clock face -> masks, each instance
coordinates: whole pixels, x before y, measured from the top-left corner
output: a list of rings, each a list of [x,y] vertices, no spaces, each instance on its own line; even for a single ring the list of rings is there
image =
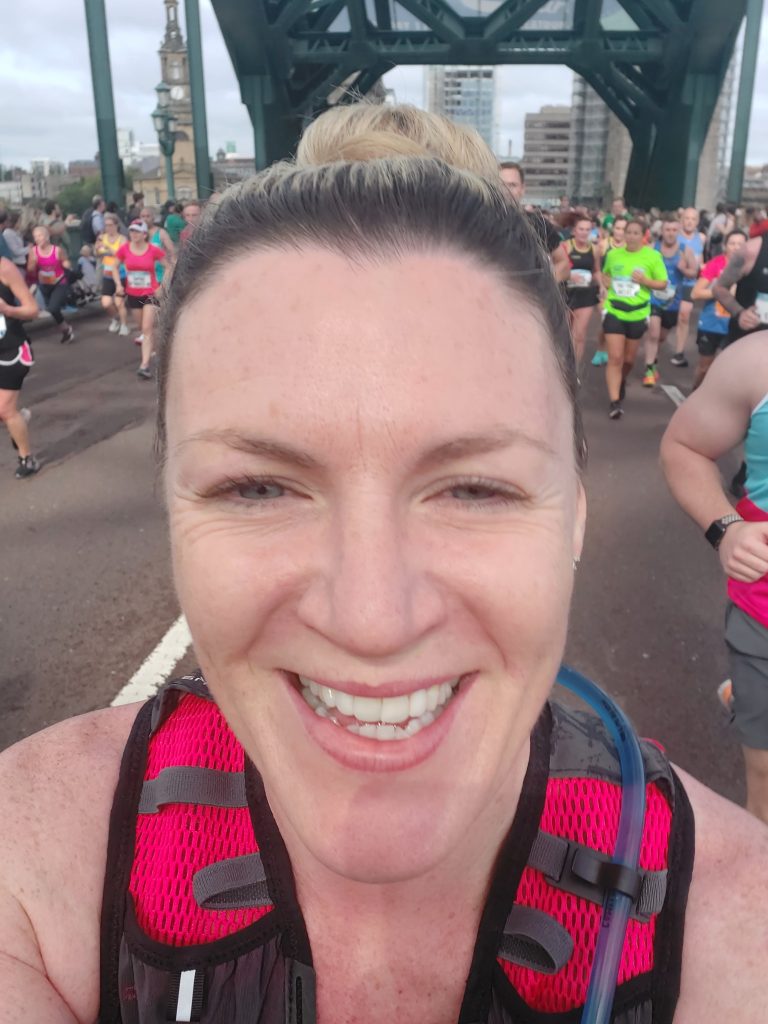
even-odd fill
[[[185,91],[183,86],[177,86],[172,86],[170,95],[173,100],[179,100],[183,99],[185,95]]]

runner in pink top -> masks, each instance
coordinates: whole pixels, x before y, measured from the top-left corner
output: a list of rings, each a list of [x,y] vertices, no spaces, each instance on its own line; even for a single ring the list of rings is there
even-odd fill
[[[160,287],[156,274],[156,263],[166,266],[166,254],[164,250],[148,242],[148,229],[146,223],[136,219],[129,225],[129,241],[117,250],[112,271],[117,296],[126,295],[126,303],[141,331],[141,362],[136,375],[143,380],[152,380],[150,362],[153,354],[152,331],[155,306],[155,296]],[[125,266],[126,277],[124,286],[119,274],[120,265]]]
[[[27,268],[29,273],[36,278],[45,301],[45,305],[56,323],[62,330],[61,342],[66,343],[74,340],[74,333],[70,325],[64,322],[62,308],[65,304],[69,285],[66,274],[71,265],[63,250],[59,247],[51,243],[50,234],[47,227],[40,225],[33,230],[34,245],[29,254]]]

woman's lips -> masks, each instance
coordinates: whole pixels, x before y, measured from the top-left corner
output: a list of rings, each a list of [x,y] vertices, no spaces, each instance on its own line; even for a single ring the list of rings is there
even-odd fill
[[[470,673],[393,697],[359,697],[331,688],[321,688],[319,684],[288,672],[283,672],[291,699],[310,737],[330,756],[345,767],[362,771],[397,771],[416,766],[431,756],[446,736],[469,688],[478,673]],[[368,694],[378,692],[373,688],[365,688]],[[418,716],[411,716],[410,710],[419,712]]]

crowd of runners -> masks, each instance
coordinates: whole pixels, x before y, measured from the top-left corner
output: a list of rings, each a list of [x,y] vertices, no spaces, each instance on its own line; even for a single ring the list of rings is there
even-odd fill
[[[77,225],[82,243],[77,255],[68,250],[68,225],[56,203],[47,203],[43,214],[23,220],[19,214],[0,208],[0,415],[18,455],[15,478],[25,479],[37,473],[41,464],[32,452],[29,431],[30,410],[18,404],[23,382],[34,363],[33,349],[24,325],[47,311],[58,330],[61,344],[74,343],[76,336],[68,317],[86,302],[100,303],[105,316],[105,330],[121,338],[130,338],[140,351],[136,377],[144,382],[153,380],[153,321],[165,274],[171,272],[177,247],[187,242],[199,220],[203,204],[197,200],[166,204],[160,223],[153,209],[143,204],[143,196],[136,193],[127,214],[110,208],[98,194]]]

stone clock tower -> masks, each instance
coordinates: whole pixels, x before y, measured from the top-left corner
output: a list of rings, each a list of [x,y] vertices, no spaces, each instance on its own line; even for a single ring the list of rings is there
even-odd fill
[[[178,0],[164,0],[166,15],[165,35],[159,50],[161,65],[162,79],[170,88],[170,107],[177,119],[176,143],[173,160],[174,172],[177,177],[185,178],[190,168],[194,176],[194,141],[187,51],[178,20]]]

